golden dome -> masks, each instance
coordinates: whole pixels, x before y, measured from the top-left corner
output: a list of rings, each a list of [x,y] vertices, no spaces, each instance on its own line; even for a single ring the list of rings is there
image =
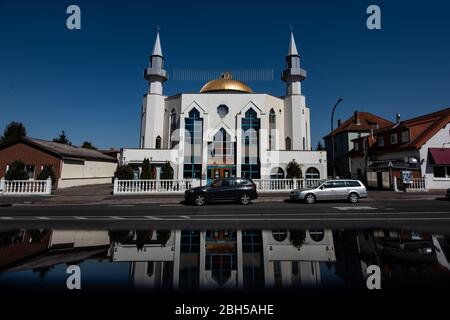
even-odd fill
[[[200,93],[212,92],[219,91],[231,91],[247,93],[253,93],[252,89],[244,83],[240,81],[232,79],[231,73],[225,72],[219,79],[215,79],[208,82],[201,88]]]

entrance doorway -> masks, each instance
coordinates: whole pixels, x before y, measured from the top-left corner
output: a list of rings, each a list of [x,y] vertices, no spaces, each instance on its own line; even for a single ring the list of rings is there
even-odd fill
[[[225,178],[231,177],[235,176],[235,170],[233,166],[210,166],[212,167],[208,167],[208,181]]]

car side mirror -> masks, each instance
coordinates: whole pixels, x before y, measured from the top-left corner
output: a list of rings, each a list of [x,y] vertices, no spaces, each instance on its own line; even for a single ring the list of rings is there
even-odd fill
[[[322,186],[320,186],[319,189],[322,190],[325,188]]]

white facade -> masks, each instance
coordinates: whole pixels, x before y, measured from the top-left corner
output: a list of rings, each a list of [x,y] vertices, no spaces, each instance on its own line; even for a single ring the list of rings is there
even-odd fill
[[[214,82],[215,88],[203,89],[199,94],[183,93],[168,97],[163,95],[163,82],[167,80],[167,75],[163,67],[163,58],[158,34],[149,68],[146,71],[146,78],[149,82],[148,92],[144,97],[141,116],[141,126],[140,149],[123,149],[121,155],[121,163],[139,165],[146,157],[157,167],[169,161],[173,169],[175,179],[191,178],[200,179],[204,182],[214,178],[232,176],[243,176],[254,179],[265,179],[273,177],[284,178],[286,174],[286,165],[293,159],[302,166],[303,174],[310,168],[321,178],[327,178],[325,152],[311,151],[310,122],[310,111],[301,92],[301,82],[306,76],[306,72],[300,68],[300,59],[292,36],[288,55],[286,59],[286,69],[281,77],[286,84],[286,97],[277,97],[262,93],[254,93],[245,84],[231,78],[231,74],[225,74],[223,78],[210,81],[204,88]],[[230,89],[230,85],[238,86]]]
[[[61,162],[61,174],[58,180],[58,188],[63,188],[86,185],[102,184],[111,183],[115,171],[117,167],[117,163],[111,162],[88,160],[73,160],[63,159]]]
[[[428,151],[429,148],[439,148],[450,147],[450,123],[447,123],[446,126],[441,129],[426,142],[419,150],[420,155],[421,171],[428,189],[445,189],[450,188],[450,165],[447,165],[447,173],[446,177],[435,177],[434,174],[433,166],[431,163]]]
[[[323,265],[334,266],[336,259],[332,230],[226,230],[188,231],[172,230],[166,242],[162,244],[157,238],[157,231],[152,231],[145,242],[138,250],[135,235],[124,243],[114,242],[111,249],[113,262],[131,262],[130,281],[135,288],[160,288],[166,285],[177,289],[188,288],[234,288],[251,287],[259,282],[265,287],[319,287],[324,285],[321,273]],[[302,243],[295,244],[292,239],[297,236],[292,233],[296,233]]]

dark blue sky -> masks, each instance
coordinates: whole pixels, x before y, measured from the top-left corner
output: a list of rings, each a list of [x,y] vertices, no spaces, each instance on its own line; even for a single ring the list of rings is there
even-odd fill
[[[21,121],[27,126],[29,136],[52,140],[63,128],[75,145],[89,139],[98,147],[138,147],[140,105],[147,86],[142,75],[154,42],[156,24],[161,27],[161,40],[168,72],[173,75],[173,69],[210,69],[215,70],[274,69],[274,81],[248,82],[255,92],[284,95],[284,84],[279,78],[288,46],[289,24],[293,26],[303,68],[307,70],[309,76],[303,83],[303,93],[311,110],[313,146],[330,128],[330,110],[338,97],[344,98],[335,118],[347,118],[356,110],[369,111],[393,120],[398,111],[404,119],[450,106],[450,3],[446,1],[256,1],[79,1],[41,1],[0,0],[0,131],[11,121]],[[165,93],[169,95],[181,92],[198,92],[203,82],[170,80],[165,83]],[[79,32],[66,30],[66,7],[71,4],[80,5],[82,13],[82,28]],[[369,31],[366,27],[366,7],[371,4],[379,4],[382,12],[382,31]]]

